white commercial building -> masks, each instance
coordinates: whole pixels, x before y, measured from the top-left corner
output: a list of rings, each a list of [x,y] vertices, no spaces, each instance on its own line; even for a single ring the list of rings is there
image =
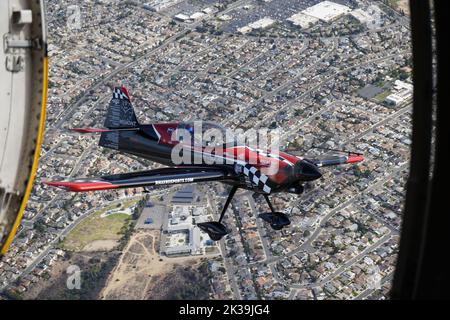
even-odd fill
[[[243,26],[245,27],[238,28],[237,30],[240,34],[244,34],[243,35],[248,33],[252,31],[252,30],[253,29],[248,26]]]
[[[371,21],[373,21],[374,18],[367,12],[361,9],[355,9],[349,14],[352,16],[356,19],[361,23],[367,23]]]
[[[219,20],[224,21],[228,21],[232,19],[233,18],[229,15],[225,15],[227,14],[223,15],[222,15],[218,17]]]
[[[396,80],[394,83],[394,89],[398,91],[406,90],[412,92],[413,90],[413,85],[409,83],[400,80]]]
[[[411,98],[412,98],[413,90],[413,85],[404,81],[396,80],[394,83],[392,91],[394,92],[385,98],[385,103],[389,105],[393,105],[396,106],[403,103]]]
[[[250,32],[253,30],[260,30],[265,29],[273,25],[276,21],[270,18],[266,17],[249,24],[246,26],[237,29],[238,33],[245,34]]]
[[[286,20],[292,23],[294,25],[299,27],[303,29],[305,29],[309,28],[315,24],[318,20],[317,18],[304,14],[301,12],[298,13],[293,15],[289,18]]]
[[[191,19],[190,17],[185,14],[181,13],[180,13],[176,15],[175,14],[174,19],[184,22],[190,21]]]
[[[266,17],[249,24],[248,26],[253,29],[264,29],[272,26],[275,22],[276,21],[270,18]]]
[[[329,1],[323,1],[302,11],[303,14],[319,19],[326,22],[329,22],[336,19],[341,16],[350,12],[351,10],[349,7]]]
[[[153,11],[160,11],[172,6],[180,2],[182,2],[182,0],[152,0],[147,2],[142,6],[146,9],[149,9]]]
[[[195,21],[202,19],[206,14],[202,12],[196,12],[190,16],[190,20],[191,19]]]

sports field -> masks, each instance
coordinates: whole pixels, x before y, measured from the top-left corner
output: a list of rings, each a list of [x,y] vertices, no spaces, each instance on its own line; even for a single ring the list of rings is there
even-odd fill
[[[122,237],[122,231],[131,220],[131,216],[125,213],[121,213],[120,208],[124,209],[134,205],[139,200],[129,200],[119,204],[114,204],[94,212],[80,222],[65,238],[61,245],[62,248],[73,251],[81,251],[85,249],[85,247],[94,242],[109,240],[116,241]],[[116,210],[119,209],[117,212],[102,217],[102,214],[112,209]]]

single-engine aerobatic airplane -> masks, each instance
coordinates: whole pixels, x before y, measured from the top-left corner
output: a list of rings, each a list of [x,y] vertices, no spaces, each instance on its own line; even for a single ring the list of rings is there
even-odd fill
[[[263,195],[270,209],[270,213],[263,213],[258,216],[270,224],[273,229],[279,230],[291,223],[286,214],[275,211],[269,199],[269,195],[280,192],[299,194],[304,192],[303,183],[318,179],[322,176],[319,167],[356,163],[365,160],[361,154],[356,153],[319,159],[308,159],[282,152],[263,151],[246,145],[239,145],[235,142],[221,144],[221,154],[213,153],[212,157],[226,158],[227,162],[218,164],[180,165],[173,162],[172,151],[175,146],[186,141],[172,139],[174,130],[186,130],[192,133],[194,128],[191,123],[167,123],[139,124],[131,104],[131,99],[125,87],[115,87],[104,125],[105,129],[84,128],[72,129],[81,133],[101,133],[99,145],[160,163],[169,167],[145,171],[104,176],[96,178],[87,178],[68,181],[44,182],[48,185],[62,188],[69,191],[82,192],[123,188],[143,187],[213,181],[219,181],[232,186],[218,221],[198,223],[198,227],[209,235],[212,240],[217,241],[230,232],[222,222],[223,217],[234,195],[239,188],[249,190]],[[192,157],[203,156],[206,146],[189,149]],[[269,172],[268,167],[276,163],[276,172]]]

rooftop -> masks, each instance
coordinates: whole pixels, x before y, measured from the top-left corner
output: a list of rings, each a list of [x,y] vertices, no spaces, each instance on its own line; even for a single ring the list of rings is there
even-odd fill
[[[331,21],[342,15],[350,12],[351,10],[349,7],[329,1],[323,1],[302,11],[302,13],[321,20],[327,22]]]

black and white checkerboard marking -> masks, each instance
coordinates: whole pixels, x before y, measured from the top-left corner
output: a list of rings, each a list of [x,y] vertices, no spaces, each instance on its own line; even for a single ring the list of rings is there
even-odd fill
[[[270,193],[272,188],[271,187],[269,178],[254,167],[248,164],[243,167],[243,173],[248,177],[251,182],[266,193]]]
[[[126,94],[119,88],[115,88],[113,93],[113,97],[117,99],[125,100],[129,100]]]

